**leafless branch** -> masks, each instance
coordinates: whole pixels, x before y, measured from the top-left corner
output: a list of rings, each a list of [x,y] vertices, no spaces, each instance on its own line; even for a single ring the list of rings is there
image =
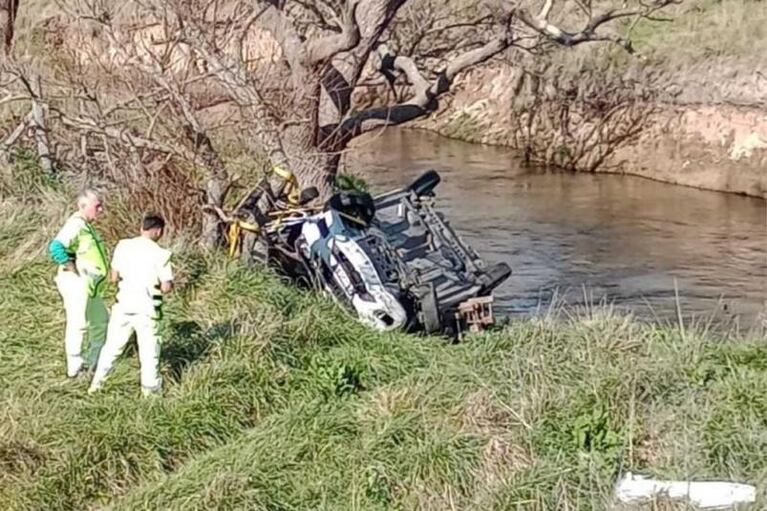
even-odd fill
[[[544,5],[541,11],[538,16],[538,18],[544,20],[548,20],[548,17],[554,2],[554,0],[546,0]]]
[[[327,18],[327,17],[319,6],[324,4],[315,0],[296,0],[296,3],[306,10],[311,13],[317,18],[317,22],[320,28],[337,32],[342,31],[337,25],[333,25]],[[326,9],[331,10],[326,6],[325,4]]]
[[[0,144],[0,155],[7,155],[11,148],[33,120],[33,114],[31,111],[25,115],[19,124]]]
[[[250,15],[245,20],[237,36],[237,48],[236,55],[238,56],[240,66],[245,66],[243,55],[245,38],[255,22],[265,13],[267,8],[265,7],[260,9],[253,9]]]
[[[448,91],[455,77],[467,68],[485,61],[509,47],[512,42],[511,34],[507,33],[493,39],[481,47],[464,53],[454,59],[431,81],[426,80],[411,58],[392,55],[386,46],[382,45],[378,50],[379,65],[382,72],[400,71],[406,75],[414,90],[409,99],[394,105],[367,109],[344,121],[335,134],[340,133],[340,136],[353,136],[386,126],[398,125],[428,114],[437,108],[437,98]]]
[[[311,40],[305,44],[303,62],[308,67],[312,67],[326,62],[337,54],[354,48],[360,42],[360,36],[359,27],[355,18],[356,9],[360,0],[347,0],[345,4],[343,13],[339,21],[342,32]]]
[[[53,160],[51,148],[48,135],[46,117],[46,108],[43,102],[42,95],[42,87],[39,75],[35,75],[30,81],[32,96],[32,122],[34,126],[34,136],[36,143],[41,166],[46,173],[50,175],[54,174]]]
[[[136,135],[127,129],[121,129],[111,126],[104,126],[92,119],[76,116],[70,116],[58,109],[50,107],[52,112],[63,125],[71,128],[92,133],[98,135],[104,135],[108,137],[119,141],[127,146],[131,146],[175,155],[189,161],[194,161],[196,155],[191,151],[181,146],[165,142],[154,140],[150,140]]]
[[[655,0],[639,9],[612,9],[598,15],[590,17],[583,29],[578,32],[567,32],[547,20],[553,1],[547,0],[546,4],[539,15],[533,16],[524,8],[514,9],[514,13],[524,24],[553,41],[566,46],[574,46],[585,42],[602,41],[607,41],[615,43],[623,47],[628,51],[634,53],[630,40],[615,34],[596,34],[597,29],[609,22],[617,19],[629,17],[646,17],[659,10],[672,4],[678,4],[682,0]]]

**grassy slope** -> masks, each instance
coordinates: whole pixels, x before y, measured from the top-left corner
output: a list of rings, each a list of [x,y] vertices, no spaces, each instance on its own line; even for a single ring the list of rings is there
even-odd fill
[[[631,21],[624,22],[621,32],[632,40],[639,57],[629,55],[623,50],[615,46],[603,44],[585,45],[576,50],[562,49],[553,56],[556,72],[577,78],[584,68],[593,68],[623,74],[627,68],[658,78],[660,82],[680,92],[675,101],[682,103],[701,103],[708,104],[731,103],[763,107],[767,83],[763,78],[764,56],[767,51],[767,29],[762,21],[767,17],[767,4],[762,0],[688,0],[666,11],[665,21],[642,20],[635,24]]]
[[[187,253],[179,262],[185,287],[169,303],[162,369],[166,384],[164,398],[152,401],[140,399],[135,351],[123,360],[101,395],[87,396],[86,381],[65,381],[62,344],[63,314],[51,280],[52,268],[40,255],[41,240],[62,211],[46,212],[5,199],[0,218],[0,303],[4,326],[0,334],[0,501],[5,509],[84,509],[108,505],[117,509],[564,509],[607,509],[615,475],[624,468],[669,476],[733,478],[764,484],[767,466],[761,453],[767,449],[767,352],[761,339],[723,339],[646,325],[599,310],[582,316],[523,320],[460,345],[399,334],[383,335],[361,328],[349,315],[317,297],[290,288],[268,273],[243,269],[209,256]],[[13,247],[29,238],[23,253]]]
[[[671,22],[641,21],[630,34],[637,45],[638,50],[663,55],[677,64],[688,63],[692,60],[702,61],[713,56],[727,56],[735,58],[752,59],[755,64],[767,48],[767,30],[761,21],[767,9],[762,0],[699,0],[682,3],[673,13]]]

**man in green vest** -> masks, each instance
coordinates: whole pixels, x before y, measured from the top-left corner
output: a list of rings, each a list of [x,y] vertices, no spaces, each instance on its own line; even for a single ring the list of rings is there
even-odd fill
[[[76,377],[84,367],[90,370],[94,370],[101,347],[105,342],[108,313],[102,297],[108,271],[108,260],[104,244],[91,224],[103,213],[103,203],[100,195],[92,189],[86,189],[77,196],[77,211],[69,218],[49,245],[50,258],[59,266],[55,281],[64,303],[66,317],[65,346],[67,373],[68,377]],[[81,353],[86,332],[89,339],[87,354],[83,357]]]

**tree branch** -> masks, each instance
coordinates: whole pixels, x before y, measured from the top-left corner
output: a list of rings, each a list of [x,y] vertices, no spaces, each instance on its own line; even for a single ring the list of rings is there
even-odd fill
[[[501,36],[497,37],[480,47],[469,51],[451,60],[444,72],[446,80],[451,83],[458,74],[468,68],[484,62],[512,45],[513,41],[512,34],[509,32]]]
[[[360,32],[355,16],[356,10],[359,0],[347,0],[344,6],[344,10],[340,20],[341,32],[309,41],[305,45],[302,61],[306,66],[311,67],[327,62],[339,53],[350,50],[356,46],[360,40]]]
[[[9,134],[7,138],[0,143],[0,156],[6,159],[11,147],[16,141],[33,120],[33,112],[31,111],[25,115],[17,127]]]
[[[374,54],[378,63],[378,70],[388,78],[394,72],[400,72],[405,75],[409,83],[413,85],[415,92],[413,97],[407,102],[424,106],[429,102],[429,92],[431,84],[423,75],[412,58],[404,56],[393,55],[388,47],[384,44],[379,46]]]
[[[607,41],[615,43],[623,47],[630,53],[634,52],[631,41],[616,34],[599,35],[595,31],[601,26],[616,19],[635,16],[644,17],[650,16],[654,12],[672,4],[678,4],[682,0],[654,0],[650,5],[646,5],[641,9],[613,9],[592,17],[588,21],[581,31],[572,33],[565,31],[548,21],[548,17],[553,1],[547,0],[546,4],[538,16],[531,15],[525,8],[519,8],[512,11],[524,24],[553,41],[566,46],[574,46],[585,42],[602,41]]]
[[[385,45],[380,45],[377,51],[381,73],[397,71],[404,73],[415,89],[409,99],[394,105],[367,109],[347,119],[338,127],[326,127],[326,139],[335,141],[335,136],[347,140],[369,131],[387,126],[398,125],[429,114],[438,108],[438,98],[449,90],[455,77],[464,70],[485,61],[509,47],[512,43],[511,33],[497,37],[480,47],[460,55],[451,61],[437,76],[433,81],[426,80],[413,61],[408,57],[391,55]]]
[[[120,129],[115,127],[102,125],[92,119],[81,117],[69,116],[54,107],[50,106],[49,107],[63,125],[75,129],[85,131],[99,135],[103,135],[121,142],[127,145],[143,149],[152,150],[168,154],[173,154],[191,162],[195,161],[196,154],[185,147],[143,138],[132,133],[127,129]]]
[[[261,149],[268,155],[274,165],[286,165],[288,160],[282,145],[280,137],[275,127],[277,123],[264,100],[256,87],[252,87],[246,70],[238,63],[209,41],[204,30],[193,17],[183,16],[179,27],[181,36],[190,43],[195,50],[209,65],[210,71],[241,108],[247,108],[254,114],[258,122],[255,126],[254,133]],[[266,9],[259,21],[266,23],[276,17],[284,22],[291,23],[288,19],[282,20],[283,17],[276,7],[272,6]],[[149,8],[155,15],[162,16],[162,5],[156,5],[157,0],[149,2]]]
[[[48,175],[54,175],[53,158],[51,154],[51,147],[49,141],[46,123],[46,108],[42,100],[42,89],[40,75],[36,75],[31,79],[32,112],[34,131],[34,136],[36,143],[41,166]]]
[[[553,5],[553,0],[546,0],[545,4],[538,16],[539,19],[547,20],[550,12]]]
[[[244,22],[242,27],[237,37],[237,51],[236,53],[239,60],[239,65],[244,66],[245,64],[243,55],[244,49],[244,44],[247,34],[254,23],[265,13],[267,8],[263,8],[259,9],[254,9]]]

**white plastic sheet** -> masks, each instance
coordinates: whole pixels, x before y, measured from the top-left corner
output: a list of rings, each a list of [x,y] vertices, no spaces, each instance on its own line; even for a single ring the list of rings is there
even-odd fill
[[[626,503],[637,503],[660,497],[665,497],[671,499],[684,499],[701,509],[730,509],[739,504],[753,503],[756,499],[756,490],[754,486],[743,484],[717,481],[707,482],[679,481],[651,479],[628,472],[618,483],[616,487],[616,496],[619,501]]]

